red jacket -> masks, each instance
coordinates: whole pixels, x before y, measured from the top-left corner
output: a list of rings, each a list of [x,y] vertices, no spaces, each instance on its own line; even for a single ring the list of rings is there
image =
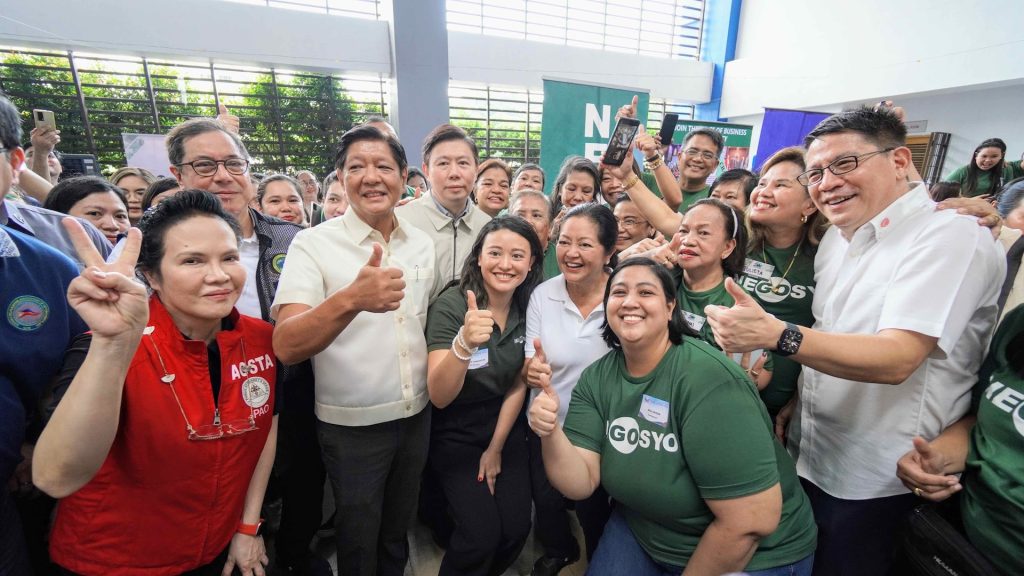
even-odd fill
[[[255,412],[257,429],[237,436],[201,441],[189,440],[184,418],[169,386],[161,380],[164,374],[150,338],[154,338],[168,373],[175,374],[174,388],[191,425],[196,428],[213,422],[215,409],[208,368],[208,356],[205,342],[185,340],[156,295],[150,299],[150,335],[144,335],[127,373],[119,427],[109,454],[95,477],[75,493],[60,501],[51,538],[50,555],[59,565],[82,575],[175,575],[209,563],[228,546],[241,518],[245,497],[272,424],[277,368],[271,345],[271,324],[233,312],[234,329],[217,332],[221,361],[221,384],[218,401],[222,423],[243,420]],[[243,398],[243,382],[249,394]]]

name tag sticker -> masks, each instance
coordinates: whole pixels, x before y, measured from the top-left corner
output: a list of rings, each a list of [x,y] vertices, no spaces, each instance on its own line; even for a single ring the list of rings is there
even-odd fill
[[[480,348],[472,355],[467,369],[472,370],[487,367],[489,362],[488,348]]]
[[[748,258],[745,261],[743,273],[749,276],[771,281],[774,270],[774,265],[768,264]]]
[[[691,329],[699,333],[706,321],[706,317],[686,311],[682,311],[684,319]]]
[[[640,417],[650,422],[663,427],[667,426],[669,413],[669,402],[644,394],[639,412]]]

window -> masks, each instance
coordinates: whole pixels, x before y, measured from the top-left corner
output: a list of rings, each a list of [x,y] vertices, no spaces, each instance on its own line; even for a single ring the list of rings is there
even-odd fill
[[[705,0],[447,0],[447,21],[449,30],[524,39],[573,46],[652,56],[699,59]]]
[[[228,0],[235,2],[247,4],[273,7],[336,15],[381,20],[380,0]]]
[[[241,136],[253,157],[256,171],[280,171],[309,169],[323,176],[333,165],[334,149],[341,134],[370,115],[386,114],[387,79],[379,76],[320,75],[285,70],[221,65],[215,63],[175,62],[142,58],[67,52],[42,52],[0,47],[0,87],[23,113],[26,128],[31,128],[30,111],[35,108],[52,110],[61,133],[60,151],[95,154],[106,171],[126,164],[121,133],[162,133],[191,116],[216,116],[219,102],[240,118]]]

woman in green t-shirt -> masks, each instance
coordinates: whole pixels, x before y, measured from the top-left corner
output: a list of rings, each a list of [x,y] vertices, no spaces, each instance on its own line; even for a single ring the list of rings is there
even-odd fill
[[[806,188],[795,179],[806,169],[803,147],[787,147],[776,152],[762,165],[760,177],[752,193],[748,213],[751,236],[739,284],[767,311],[780,319],[810,328],[814,322],[812,303],[815,286],[814,275],[814,260],[819,242],[828,224],[817,210]],[[772,379],[761,391],[761,397],[773,419],[794,397],[801,366],[791,359],[775,356]]]
[[[673,293],[674,283],[668,271],[648,258],[635,258],[620,264],[611,275],[605,292],[606,322],[604,337],[613,350],[585,370],[574,390],[564,426],[558,426],[558,395],[547,385],[529,408],[530,426],[542,440],[544,465],[552,485],[571,499],[584,499],[601,483],[617,503],[587,573],[596,576],[623,574],[720,574],[745,570],[751,574],[810,574],[817,534],[809,502],[799,485],[793,463],[773,435],[767,413],[742,369],[696,337],[682,319]]]
[[[483,226],[463,267],[460,284],[445,289],[429,309],[426,336],[428,351],[427,388],[433,407],[429,461],[446,496],[455,526],[439,574],[501,574],[517,557],[530,530],[530,485],[525,424],[520,416],[526,392],[520,373],[524,360],[525,316],[531,293],[542,278],[541,258],[542,246],[533,228],[518,216],[499,216]]]
[[[969,541],[1006,576],[1024,574],[1024,459],[1021,454],[1024,443],[1024,306],[1018,306],[1005,317],[996,332],[975,386],[971,412],[929,442],[922,438],[915,438],[913,448],[897,462],[897,474],[905,486],[921,498],[936,502],[944,500],[962,490],[961,510],[964,528]]]
[[[1007,146],[1000,138],[991,138],[984,141],[975,149],[969,164],[955,170],[944,180],[961,183],[961,195],[965,197],[984,196],[993,196],[999,192],[1005,183],[1024,175],[1024,161],[1006,161],[1005,157]]]

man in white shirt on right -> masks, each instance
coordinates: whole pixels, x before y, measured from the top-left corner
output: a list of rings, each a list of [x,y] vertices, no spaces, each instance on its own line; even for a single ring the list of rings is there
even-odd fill
[[[800,328],[773,318],[732,282],[726,283],[737,302],[732,308],[708,307],[708,319],[723,350],[737,351],[764,348],[791,357],[805,366],[798,402],[789,430],[789,445],[819,526],[819,543],[815,559],[815,575],[883,575],[889,571],[898,527],[918,499],[895,477],[896,463],[916,435],[932,440],[969,410],[971,390],[996,319],[996,299],[1005,274],[1005,259],[987,229],[978,226],[973,218],[935,209],[922,182],[906,182],[912,166],[903,123],[891,110],[863,108],[836,114],[820,123],[805,139],[807,171],[799,176],[818,208],[833,224],[822,241],[815,262],[814,328]]]

